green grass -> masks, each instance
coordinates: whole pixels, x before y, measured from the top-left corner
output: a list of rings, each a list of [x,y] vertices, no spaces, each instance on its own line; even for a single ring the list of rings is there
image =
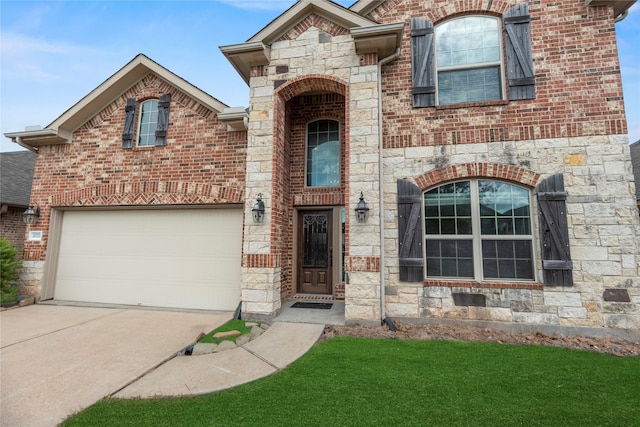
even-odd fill
[[[278,374],[220,393],[196,397],[141,400],[105,399],[66,421],[63,426],[171,426],[178,425],[201,426],[494,426],[560,426],[567,425],[602,426],[640,426],[640,358],[622,358],[595,353],[547,347],[513,346],[483,343],[431,341],[387,340],[339,337],[316,345],[303,357]]]
[[[201,338],[198,342],[207,343],[215,343],[217,344],[223,341],[228,340],[235,341],[236,338],[242,335],[250,333],[252,329],[245,327],[245,320],[231,320],[210,332]],[[236,330],[240,332],[240,335],[235,336],[235,337],[219,339],[212,336],[218,332],[234,331],[232,330]]]

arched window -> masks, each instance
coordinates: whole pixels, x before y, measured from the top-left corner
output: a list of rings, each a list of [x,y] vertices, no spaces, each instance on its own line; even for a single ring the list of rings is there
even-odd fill
[[[336,187],[340,185],[340,149],[339,126],[338,121],[332,120],[318,120],[308,124],[307,130],[306,153],[306,186],[313,187]]]
[[[497,18],[485,16],[469,16],[449,20],[435,27],[436,52],[437,96],[439,105],[497,100],[503,99],[502,80],[502,53],[500,23]]]
[[[527,189],[501,181],[479,179],[448,183],[429,190],[424,193],[424,224],[426,271],[427,278],[454,278],[478,281],[495,280],[535,280],[530,194]]]
[[[158,124],[158,99],[152,99],[142,102],[141,108],[138,138],[138,146],[151,146],[155,145],[157,124]]]
[[[483,15],[467,16],[451,19],[434,26],[433,22],[425,18],[416,17],[411,19],[412,103],[414,107],[429,107],[440,105],[507,100],[535,99],[535,77],[532,51],[529,10],[527,3],[520,3],[507,10],[501,18]]]

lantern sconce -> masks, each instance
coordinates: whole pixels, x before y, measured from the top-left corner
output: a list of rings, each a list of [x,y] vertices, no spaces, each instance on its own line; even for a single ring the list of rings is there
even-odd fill
[[[37,203],[35,208],[31,205],[25,210],[22,216],[23,218],[23,222],[28,225],[34,225],[37,221],[40,215],[40,209],[39,204],[38,206]]]
[[[265,206],[263,201],[262,198],[262,193],[259,193],[255,203],[252,209],[253,219],[254,223],[258,224],[263,222],[265,210]]]
[[[369,215],[369,209],[364,199],[364,196],[362,191],[356,208],[355,209],[357,222],[360,223],[366,223],[368,219]]]

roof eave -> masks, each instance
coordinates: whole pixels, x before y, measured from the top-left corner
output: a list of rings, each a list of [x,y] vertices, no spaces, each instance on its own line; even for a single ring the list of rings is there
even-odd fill
[[[379,61],[396,53],[401,48],[402,42],[403,32],[405,24],[404,22],[389,24],[383,24],[366,27],[352,28],[350,32],[354,40],[357,54],[373,53],[377,53]]]
[[[154,73],[177,88],[193,97],[208,108],[216,112],[222,112],[227,106],[216,99],[150,59],[144,55],[140,54],[83,98],[50,124],[46,128],[61,131],[73,132],[89,120],[98,112],[115,100],[149,73]]]
[[[306,17],[314,13],[346,28],[369,26],[377,23],[368,19],[349,9],[347,9],[330,1],[314,0],[300,0],[294,5],[248,40],[248,42],[253,42],[260,41],[268,45],[275,41]]]
[[[33,130],[18,132],[13,132],[5,133],[4,135],[15,143],[23,147],[35,152],[38,146],[70,144],[72,139],[72,132],[63,129],[45,128],[46,129]]]
[[[364,16],[368,14],[386,0],[359,0],[348,8],[359,14]]]
[[[251,66],[268,65],[270,58],[270,47],[259,41],[218,47],[247,84],[249,84]]]
[[[595,7],[600,6],[613,6],[614,17],[617,17],[626,13],[629,9],[637,0],[586,0],[586,5]]]
[[[217,115],[219,120],[223,123],[227,125],[227,131],[246,131],[248,128],[249,115],[247,111],[242,107],[233,107],[225,110]]]

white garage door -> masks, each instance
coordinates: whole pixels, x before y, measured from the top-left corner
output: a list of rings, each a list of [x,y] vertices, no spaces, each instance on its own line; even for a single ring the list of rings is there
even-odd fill
[[[174,209],[165,210],[66,211],[63,217],[54,298],[61,300],[215,310],[234,310],[239,303],[242,235],[242,209]]]

